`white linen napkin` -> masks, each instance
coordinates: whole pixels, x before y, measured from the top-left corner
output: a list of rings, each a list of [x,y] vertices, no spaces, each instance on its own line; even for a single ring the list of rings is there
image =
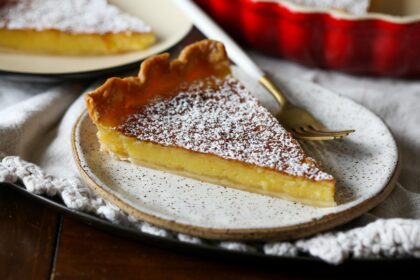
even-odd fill
[[[253,58],[275,78],[299,78],[314,82],[348,97],[364,105],[383,118],[394,133],[402,154],[402,172],[396,187],[388,199],[377,207],[354,221],[329,233],[320,234],[310,238],[291,242],[277,242],[258,245],[236,242],[219,241],[218,246],[231,250],[252,251],[261,251],[266,254],[288,256],[294,256],[303,252],[320,258],[330,263],[337,264],[348,258],[396,257],[411,256],[420,258],[420,81],[379,78],[356,77],[332,72],[310,69],[277,59],[252,53]],[[14,182],[20,179],[30,192],[47,195],[60,195],[68,207],[97,215],[112,222],[136,228],[141,231],[162,236],[170,236],[189,243],[201,243],[207,241],[192,236],[168,231],[130,217],[116,207],[97,196],[84,184],[80,178],[71,154],[70,134],[72,126],[79,114],[85,107],[81,94],[99,85],[101,81],[91,85],[80,83],[36,83],[8,80],[2,76],[0,85],[0,181]]]

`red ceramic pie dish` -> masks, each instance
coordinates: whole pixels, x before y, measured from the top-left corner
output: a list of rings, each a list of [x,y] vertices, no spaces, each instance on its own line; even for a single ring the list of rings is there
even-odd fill
[[[420,16],[414,16],[400,17],[382,14],[368,14],[364,16],[356,16],[332,10],[326,11],[319,10],[267,0],[196,0],[209,14],[237,39],[262,52],[283,57],[306,65],[311,66],[342,71],[355,74],[392,76],[399,77],[420,77]]]

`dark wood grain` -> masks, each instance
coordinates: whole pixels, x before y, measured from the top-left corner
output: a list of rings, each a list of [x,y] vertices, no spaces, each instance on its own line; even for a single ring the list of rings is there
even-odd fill
[[[366,270],[373,271],[377,277],[396,275],[401,275],[401,271],[409,271],[418,265],[411,261],[378,263],[372,262],[356,263],[339,266],[331,266],[317,262],[282,261],[265,265],[261,263],[218,260],[171,251],[148,246],[135,241],[120,238],[93,228],[68,218],[64,218],[60,238],[53,275],[55,279],[205,279],[357,279],[364,275]]]
[[[48,279],[51,271],[60,216],[56,213],[39,204],[38,204],[8,188],[1,186],[0,193],[0,279]]]
[[[99,231],[65,217],[63,223],[54,272],[54,279],[67,279],[71,278],[80,279],[262,279],[303,279],[299,277],[288,278],[287,272],[280,274],[278,268],[267,269],[238,264],[230,263],[187,255],[148,246],[137,242],[124,239]]]

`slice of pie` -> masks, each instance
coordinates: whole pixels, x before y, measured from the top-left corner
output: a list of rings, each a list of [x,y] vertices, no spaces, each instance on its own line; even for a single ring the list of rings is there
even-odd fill
[[[90,116],[98,129],[98,138],[102,149],[110,153],[120,159],[206,181],[247,191],[280,197],[316,206],[335,206],[334,195],[335,181],[332,176],[322,171],[314,160],[306,156],[299,144],[236,78],[232,77],[228,58],[223,45],[217,41],[205,40],[186,47],[177,60],[169,61],[169,54],[153,56],[142,63],[138,77],[118,78],[110,78],[102,86],[86,95],[85,99]]]
[[[2,0],[0,4],[0,46],[9,49],[31,52],[71,55],[98,55],[119,53],[145,49],[155,42],[155,37],[148,25],[136,17],[126,14],[115,6],[108,4],[106,0]]]

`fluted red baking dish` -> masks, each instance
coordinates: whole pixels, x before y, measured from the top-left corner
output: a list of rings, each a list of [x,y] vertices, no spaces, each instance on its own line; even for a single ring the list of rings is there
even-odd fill
[[[382,14],[368,14],[364,16],[356,16],[331,10],[323,11],[271,0],[194,0],[202,7],[233,36],[252,47],[266,53],[283,57],[310,66],[332,69],[357,74],[379,75],[403,77],[420,77],[420,16],[399,17]]]

